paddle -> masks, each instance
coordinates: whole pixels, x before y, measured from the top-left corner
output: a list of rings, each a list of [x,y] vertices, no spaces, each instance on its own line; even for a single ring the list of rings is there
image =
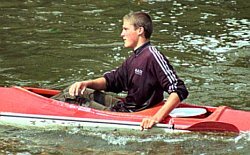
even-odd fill
[[[204,121],[206,122],[202,122],[196,123],[187,128],[187,130],[194,131],[203,131],[210,132],[208,131],[219,132],[233,132],[238,133],[240,132],[238,128],[232,124],[222,122],[210,121]]]

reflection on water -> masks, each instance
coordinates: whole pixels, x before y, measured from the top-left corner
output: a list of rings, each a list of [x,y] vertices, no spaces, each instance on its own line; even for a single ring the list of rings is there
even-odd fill
[[[124,49],[120,36],[123,15],[131,11],[143,10],[151,13],[154,23],[154,33],[152,37],[152,43],[167,56],[179,74],[184,80],[190,92],[190,97],[185,101],[196,104],[217,106],[226,105],[239,109],[250,110],[249,90],[250,69],[249,71],[250,57],[249,49],[250,41],[249,2],[244,0],[233,0],[229,1],[215,0],[187,0],[183,1],[173,0],[147,0],[123,1],[119,0],[99,1],[86,0],[82,1],[38,1],[34,0],[10,1],[2,0],[0,6],[0,86],[7,86],[15,85],[24,86],[30,86],[61,89],[76,81],[98,77],[104,73],[118,66],[130,53],[128,49]],[[249,151],[249,134],[243,134],[237,137],[225,135],[196,134],[164,135],[166,134],[148,135],[142,133],[133,134],[96,132],[76,130],[77,132],[60,130],[50,131],[21,129],[7,126],[0,126],[0,153],[7,154],[18,152],[25,154],[61,154],[65,152],[69,154],[95,153],[100,154],[109,151],[113,154],[155,154],[159,153],[180,154],[232,154],[236,153],[245,154]]]
[[[192,34],[183,36],[179,42],[177,43],[180,45],[184,45],[179,47],[178,50],[185,51],[189,49],[190,47],[193,48],[198,51],[205,52],[217,52],[215,53],[229,52],[244,47],[249,46],[250,40],[250,32],[249,30],[250,26],[250,22],[246,19],[239,20],[231,19],[226,19],[226,24],[225,28],[227,32],[223,34],[218,34],[210,36],[206,36],[196,35]]]
[[[0,128],[1,141],[0,144],[1,153],[9,154],[18,152],[25,154],[99,154],[108,152],[111,154],[164,154],[167,152],[170,154],[205,154],[209,152],[217,154],[233,154],[241,152],[241,154],[246,154],[249,150],[249,144],[250,136],[248,132],[237,136],[231,134],[199,133],[175,133],[170,134],[166,133],[161,133],[141,132],[129,130],[130,131],[109,131],[87,130],[74,128],[70,129],[42,129],[34,128],[30,129],[5,126],[4,130]]]

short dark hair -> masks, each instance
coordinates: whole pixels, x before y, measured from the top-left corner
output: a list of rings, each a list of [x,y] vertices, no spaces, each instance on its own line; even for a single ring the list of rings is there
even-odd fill
[[[151,18],[148,13],[143,12],[139,11],[141,12],[131,12],[123,17],[123,20],[128,20],[133,24],[135,28],[143,27],[145,32],[145,38],[149,39],[150,38],[153,31],[153,26]]]

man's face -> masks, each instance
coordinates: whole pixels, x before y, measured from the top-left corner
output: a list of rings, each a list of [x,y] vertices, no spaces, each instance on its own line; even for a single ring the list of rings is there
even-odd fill
[[[124,20],[123,23],[123,28],[121,34],[121,36],[124,41],[124,47],[129,48],[135,49],[136,48],[138,43],[139,35],[138,29],[134,29],[136,28],[131,24],[131,22],[127,20]]]

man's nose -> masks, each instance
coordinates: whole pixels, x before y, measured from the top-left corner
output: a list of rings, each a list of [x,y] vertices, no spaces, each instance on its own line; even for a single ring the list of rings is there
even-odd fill
[[[124,32],[123,29],[120,35],[122,38],[124,36]]]

